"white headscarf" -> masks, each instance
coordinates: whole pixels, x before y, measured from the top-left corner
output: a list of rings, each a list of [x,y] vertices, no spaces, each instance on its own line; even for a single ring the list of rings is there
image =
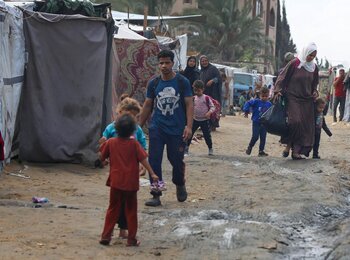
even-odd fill
[[[305,47],[303,49],[299,56],[300,64],[298,67],[299,69],[302,67],[304,67],[307,71],[312,72],[314,72],[316,65],[313,59],[311,62],[307,62],[306,60],[308,55],[309,55],[315,51],[317,51],[317,47],[315,43],[312,42]]]

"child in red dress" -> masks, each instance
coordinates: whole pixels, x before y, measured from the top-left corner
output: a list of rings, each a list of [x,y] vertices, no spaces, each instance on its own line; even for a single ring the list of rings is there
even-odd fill
[[[128,235],[127,246],[137,246],[141,243],[136,239],[137,227],[137,192],[139,189],[139,162],[145,167],[154,181],[158,181],[158,177],[152,169],[147,160],[147,154],[138,142],[134,139],[133,134],[136,128],[135,118],[128,114],[124,114],[116,121],[116,129],[118,133],[118,137],[108,139],[100,148],[102,162],[109,157],[110,167],[110,171],[107,184],[110,188],[110,195],[109,206],[106,215],[104,228],[101,237],[100,244],[109,246],[114,227],[119,217],[122,201],[125,201],[125,210],[128,226]]]

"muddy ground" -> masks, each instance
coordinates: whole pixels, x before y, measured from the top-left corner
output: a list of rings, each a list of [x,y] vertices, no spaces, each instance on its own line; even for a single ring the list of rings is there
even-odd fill
[[[323,133],[320,153],[322,160],[311,160],[295,161],[281,157],[282,148],[277,137],[268,135],[266,151],[271,155],[266,158],[257,157],[257,146],[253,150],[252,156],[247,156],[244,152],[251,135],[251,121],[240,116],[229,116],[222,119],[221,127],[213,135],[215,156],[208,157],[204,141],[191,147],[190,156],[186,157],[188,200],[182,204],[176,201],[175,188],[171,181],[169,163],[163,160],[168,190],[162,198],[163,206],[155,208],[145,207],[144,202],[149,196],[148,187],[142,186],[138,194],[139,200],[139,228],[138,235],[142,245],[137,248],[125,248],[125,240],[114,238],[110,247],[104,247],[98,243],[108,202],[108,189],[105,184],[109,169],[93,169],[85,166],[66,164],[33,164],[12,162],[0,176],[0,259],[7,259],[350,259],[350,128],[344,124],[331,126],[334,136],[330,139]],[[31,202],[32,196],[47,197],[51,202],[37,208]],[[9,175],[9,171],[15,173],[22,169],[22,173],[31,177],[27,179]],[[143,186],[148,181],[140,180]]]

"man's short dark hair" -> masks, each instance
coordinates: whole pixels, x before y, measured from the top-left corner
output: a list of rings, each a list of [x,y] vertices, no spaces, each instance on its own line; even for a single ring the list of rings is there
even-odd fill
[[[174,53],[172,51],[168,50],[164,50],[160,51],[157,57],[158,57],[158,61],[161,58],[165,58],[169,57],[173,63],[174,61]]]
[[[116,120],[115,127],[117,131],[118,136],[122,138],[127,138],[129,137],[135,132],[136,128],[136,123],[134,117],[127,113],[122,115]]]

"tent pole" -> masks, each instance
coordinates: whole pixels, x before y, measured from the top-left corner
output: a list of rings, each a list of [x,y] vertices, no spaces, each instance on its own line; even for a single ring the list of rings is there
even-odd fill
[[[148,9],[148,7],[146,4],[144,7],[144,17],[143,26],[143,30],[145,31],[148,25],[147,24]]]

